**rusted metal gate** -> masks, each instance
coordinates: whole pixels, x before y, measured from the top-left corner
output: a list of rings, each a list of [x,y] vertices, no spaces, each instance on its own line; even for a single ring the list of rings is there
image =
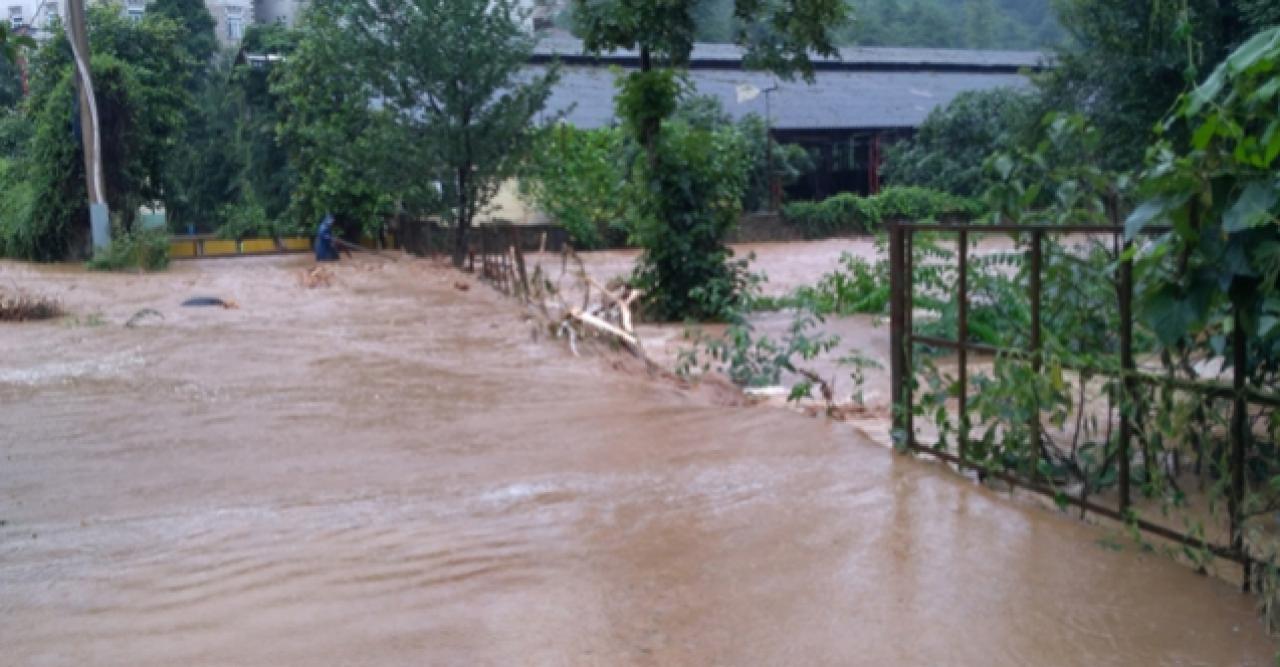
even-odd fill
[[[1126,409],[1119,412],[1118,443],[1118,506],[1109,507],[1083,497],[1063,496],[1039,477],[1033,464],[1029,476],[1008,469],[992,471],[983,466],[982,471],[1016,487],[1058,498],[1083,510],[1119,521],[1127,521],[1144,531],[1187,546],[1204,549],[1244,566],[1244,587],[1248,591],[1252,561],[1243,542],[1241,511],[1245,488],[1245,451],[1250,435],[1249,405],[1280,407],[1280,399],[1246,386],[1246,342],[1242,326],[1234,326],[1232,383],[1185,380],[1142,372],[1136,368],[1133,347],[1134,331],[1132,261],[1123,259],[1127,247],[1123,227],[1078,225],[996,225],[897,223],[890,225],[891,301],[891,379],[895,441],[910,451],[933,456],[964,469],[979,469],[966,453],[972,427],[969,421],[970,354],[1006,355],[1027,360],[1038,375],[1043,372],[1041,304],[1044,242],[1047,235],[1104,235],[1112,239],[1120,263],[1111,281],[1116,288],[1119,313],[1119,373],[1102,369],[1074,369],[1117,378],[1122,402],[1135,396],[1140,385],[1162,385],[1201,396],[1232,400],[1232,414],[1228,436],[1230,479],[1228,493],[1230,544],[1214,544],[1144,519],[1131,510],[1130,469],[1134,425]],[[1027,296],[1030,307],[1029,345],[1024,349],[998,348],[969,340],[969,241],[977,234],[1008,233],[1029,242],[1026,252]],[[947,235],[956,239],[957,278],[955,288],[957,327],[954,340],[916,334],[914,324],[913,249],[916,235],[924,233]],[[955,400],[959,426],[956,453],[918,443],[914,417],[916,375],[913,356],[918,344],[954,352],[957,364]],[[1033,415],[1030,431],[1039,443],[1041,414]],[[1166,232],[1152,227],[1146,234]]]

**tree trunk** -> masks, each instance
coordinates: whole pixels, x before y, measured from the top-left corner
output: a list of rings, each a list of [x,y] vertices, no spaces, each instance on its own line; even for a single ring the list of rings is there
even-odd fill
[[[661,126],[661,120],[645,120],[638,129],[640,144],[644,148],[650,169],[657,171],[657,141]],[[640,71],[646,73],[652,70],[651,55],[648,46],[642,44],[640,50]]]
[[[458,189],[458,203],[455,232],[455,240],[453,258],[454,267],[462,268],[466,259],[468,248],[468,236],[471,220],[470,204],[467,190],[470,167],[465,166],[458,169],[456,180]]]

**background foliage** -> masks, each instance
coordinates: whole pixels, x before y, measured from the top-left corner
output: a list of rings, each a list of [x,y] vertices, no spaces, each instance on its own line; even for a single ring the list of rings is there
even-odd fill
[[[985,188],[986,176],[983,165],[986,157],[993,153],[1010,149],[1023,138],[1033,121],[1033,99],[1029,94],[1010,89],[998,89],[962,93],[945,106],[935,108],[927,117],[913,138],[891,145],[885,152],[882,174],[886,183],[897,185],[915,185],[965,196],[979,196]]]

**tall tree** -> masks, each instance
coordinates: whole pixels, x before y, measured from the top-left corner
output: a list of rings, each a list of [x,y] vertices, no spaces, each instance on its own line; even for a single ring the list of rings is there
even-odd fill
[[[208,65],[218,50],[218,43],[214,32],[216,24],[204,0],[151,0],[147,12],[173,20],[184,33],[183,47],[193,60],[192,66],[200,70]]]
[[[984,160],[992,153],[1009,148],[1034,121],[1032,96],[1013,89],[963,92],[944,107],[935,108],[927,117],[914,137],[895,144],[886,151],[883,172],[886,182],[896,185],[917,185],[967,196],[980,195],[984,185]]]
[[[492,198],[503,181],[513,176],[534,139],[533,123],[545,104],[557,75],[554,68],[539,75],[524,71],[536,41],[520,27],[525,18],[516,0],[372,0],[363,2],[338,2],[341,18],[360,60],[371,65],[366,72],[399,124],[407,129],[425,155],[440,168],[447,219],[455,226],[454,263],[461,266],[467,250],[468,232],[475,216]]]
[[[16,63],[21,49],[35,49],[36,43],[31,37],[24,35],[13,35],[7,23],[0,23],[0,57],[12,64]]]
[[[313,226],[327,213],[332,213],[343,232],[348,235],[376,227],[383,216],[392,212],[395,195],[385,178],[390,160],[396,160],[402,166],[419,164],[411,145],[391,138],[395,128],[390,113],[371,104],[379,92],[370,75],[375,59],[357,47],[346,13],[357,3],[341,0],[317,1],[304,16],[298,48],[273,72],[272,94],[279,97],[282,120],[278,127],[278,139],[286,148],[292,170],[296,175],[290,206],[291,217],[301,226]]]
[[[22,75],[18,66],[6,58],[0,58],[0,110],[13,108],[19,103],[23,95]]]
[[[182,130],[190,99],[180,83],[185,56],[180,45],[181,31],[172,20],[150,14],[138,23],[123,17],[116,7],[92,6],[87,14],[90,37],[95,52],[90,64],[98,96],[98,107],[102,131],[102,151],[107,200],[127,230],[132,225],[139,205],[160,199],[168,158]],[[31,110],[33,135],[20,160],[24,184],[39,205],[31,207],[26,218],[9,222],[2,244],[6,253],[32,259],[52,260],[81,255],[86,251],[88,230],[83,162],[73,124],[74,94],[71,51],[64,34],[46,43],[32,60],[31,96],[26,105]]]
[[[650,314],[666,319],[727,317],[733,309],[741,282],[741,264],[732,264],[723,240],[734,222],[745,182],[739,170],[726,169],[722,157],[742,154],[741,145],[679,122],[664,138],[663,123],[675,112],[682,89],[681,77],[688,64],[697,32],[696,17],[700,2],[651,2],[644,0],[574,0],[575,16],[587,50],[596,53],[627,49],[637,52],[640,68],[619,78],[616,104],[619,117],[646,154],[636,168],[634,193],[639,219],[637,233],[645,249],[635,279],[646,292]],[[734,0],[735,41],[744,48],[744,64],[790,76],[798,72],[811,77],[811,53],[835,54],[832,32],[847,18],[845,0]]]

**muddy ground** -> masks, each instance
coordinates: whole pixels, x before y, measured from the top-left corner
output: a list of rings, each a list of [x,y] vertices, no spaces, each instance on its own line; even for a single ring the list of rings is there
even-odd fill
[[[77,268],[0,264],[0,283],[59,297],[70,315],[48,322],[0,326],[0,664],[110,665],[515,664],[576,665],[1265,665],[1277,648],[1257,622],[1251,598],[1158,556],[1116,547],[1111,535],[1061,515],[1015,501],[867,441],[850,427],[780,410],[725,405],[725,396],[617,370],[609,356],[574,357],[555,341],[535,340],[521,310],[487,287],[427,260],[364,258],[338,266],[332,287],[300,288],[306,257],[187,261],[160,275],[90,275]],[[179,307],[190,296],[234,298],[238,309]],[[162,313],[130,328],[124,324],[143,307]]]

